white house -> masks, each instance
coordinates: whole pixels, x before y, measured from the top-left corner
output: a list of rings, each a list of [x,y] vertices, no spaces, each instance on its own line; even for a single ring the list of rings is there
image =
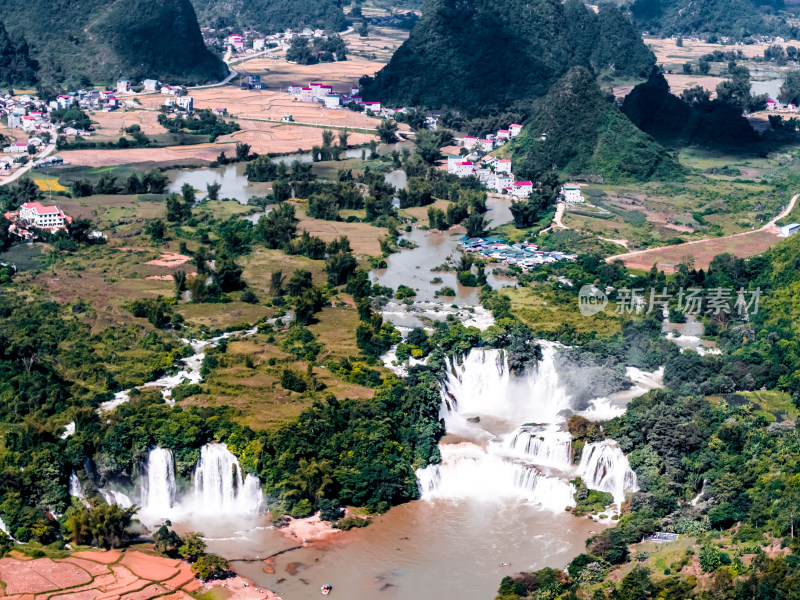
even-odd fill
[[[510,138],[510,134],[509,130],[501,129],[502,130],[498,130],[496,137],[499,139],[508,139]]]
[[[360,88],[356,87],[351,87],[350,91],[350,95],[352,96],[356,96],[359,95],[360,91]]]
[[[479,149],[485,152],[490,152],[494,147],[494,142],[489,139],[478,139],[478,145]]]
[[[455,169],[454,173],[460,177],[464,177],[475,174],[476,169],[474,163],[470,161],[465,161],[461,160],[463,161],[455,163]]]
[[[62,211],[56,206],[50,206],[46,207],[37,202],[29,202],[21,205],[19,213],[21,219],[32,225],[41,228],[63,227],[66,221],[66,217]]]
[[[159,83],[157,80],[151,79],[145,79],[142,84],[144,91],[151,92],[156,91]]]
[[[561,193],[564,201],[570,204],[583,203],[584,199],[581,193],[580,186],[576,184],[569,183],[562,186]]]
[[[516,124],[511,124],[509,127],[509,133],[511,138],[515,137],[521,133],[522,129],[522,125]]]
[[[127,93],[131,90],[130,86],[130,82],[126,80],[118,80],[116,89],[117,93]]]
[[[71,96],[64,94],[57,96],[56,102],[59,109],[63,110],[69,108],[72,102]]]
[[[495,170],[499,173],[506,173],[510,174],[512,170],[512,161],[509,159],[500,159],[495,166]]]
[[[27,142],[17,142],[4,148],[2,152],[10,154],[17,153],[15,154],[27,153],[27,149],[28,145]]]
[[[262,38],[255,38],[253,42],[253,50],[256,51],[260,51],[264,49],[265,45],[265,40]]]
[[[800,224],[796,223],[791,224],[787,225],[781,227],[779,235],[781,237],[789,237],[800,231]]]
[[[325,104],[326,108],[336,108],[340,106],[340,99],[339,95],[335,94],[330,94],[330,93],[325,96]]]
[[[471,149],[478,145],[478,138],[474,136],[464,136],[463,141],[464,148]]]
[[[365,110],[373,111],[372,112],[376,114],[380,113],[381,107],[381,103],[379,102],[364,102]]]
[[[488,181],[488,187],[495,189],[499,194],[503,190],[511,186],[513,182],[513,179],[511,175],[496,174],[496,175]]]
[[[516,181],[512,186],[512,193],[515,197],[526,198],[532,193],[533,189],[533,185],[531,181]]]
[[[312,88],[305,88],[305,87],[301,89],[301,101],[306,102],[312,102],[314,97]]]
[[[455,174],[456,172],[456,165],[466,160],[460,156],[454,156],[452,155],[447,157],[448,173]]]
[[[293,95],[300,95],[302,88],[302,86],[294,84],[293,84],[289,86],[288,85],[287,92],[288,94]]]
[[[176,104],[187,112],[191,112],[193,109],[193,96],[181,96],[176,99]]]

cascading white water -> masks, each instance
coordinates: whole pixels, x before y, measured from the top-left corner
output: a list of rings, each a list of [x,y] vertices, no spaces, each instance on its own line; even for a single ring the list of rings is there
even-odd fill
[[[143,512],[149,515],[157,517],[166,517],[172,514],[176,504],[177,488],[175,478],[174,458],[171,450],[154,446],[149,452],[145,468],[145,475],[141,481],[142,488],[141,503]]]
[[[562,431],[553,427],[536,427],[524,426],[519,428],[508,437],[503,445],[504,451],[515,456],[519,456],[529,460],[537,465],[546,466],[561,470],[567,470],[571,468],[572,462],[572,456],[571,435],[566,431]]]
[[[448,362],[445,388],[445,400],[451,411],[462,415],[476,415],[497,417],[515,423],[553,423],[559,420],[559,413],[570,408],[569,395],[559,381],[555,361],[555,349],[553,345],[542,343],[543,357],[535,367],[522,374],[513,374],[509,371],[507,356],[498,349],[474,349],[460,362],[454,359]]]
[[[203,514],[226,515],[244,515],[256,512],[262,507],[263,497],[259,480],[255,475],[249,475],[243,480],[241,468],[237,459],[224,444],[215,443],[202,446],[200,458],[195,468],[193,479],[193,512]]]
[[[611,493],[617,506],[620,507],[625,498],[626,491],[638,491],[637,475],[630,467],[627,457],[613,440],[606,439],[600,442],[588,444],[584,447],[578,469],[578,474],[589,488]]]
[[[428,498],[445,498],[454,499],[469,498],[493,501],[502,498],[516,498],[529,501],[555,511],[562,511],[569,506],[574,506],[574,487],[567,481],[553,477],[532,465],[510,461],[499,455],[487,453],[477,445],[467,442],[441,445],[442,463],[418,470],[417,474],[422,494]]]
[[[86,503],[85,495],[83,490],[82,485],[77,475],[74,470],[71,473],[69,480],[69,496],[75,497]]]
[[[5,523],[1,517],[0,519],[0,532],[1,532],[7,536],[11,537],[10,533]]]
[[[98,491],[103,497],[109,505],[115,504],[123,508],[129,508],[134,505],[130,498],[124,493],[114,490],[99,488]]]

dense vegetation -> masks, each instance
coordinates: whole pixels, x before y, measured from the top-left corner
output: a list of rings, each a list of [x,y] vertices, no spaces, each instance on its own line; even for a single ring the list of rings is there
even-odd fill
[[[582,441],[610,437],[619,443],[637,474],[640,490],[633,494],[617,525],[588,539],[586,552],[572,561],[566,572],[547,570],[504,578],[497,596],[504,600],[542,597],[543,588],[573,598],[604,600],[611,598],[787,599],[796,597],[800,548],[795,534],[800,518],[800,493],[797,476],[800,463],[796,415],[800,400],[798,379],[797,324],[793,316],[800,279],[796,267],[800,249],[800,239],[789,239],[764,255],[743,260],[723,254],[716,257],[707,272],[680,264],[673,280],[656,271],[631,279],[619,265],[610,265],[584,258],[566,268],[575,283],[592,282],[600,285],[666,288],[674,294],[693,286],[708,293],[721,288],[744,291],[746,301],[752,301],[751,293],[761,291],[759,310],[750,305],[749,316],[734,308],[737,294],[730,294],[730,312],[709,310],[702,317],[706,334],[716,341],[724,353],[701,355],[689,350],[680,353],[668,342],[659,340],[659,321],[648,331],[646,318],[635,336],[625,333],[635,354],[619,355],[623,347],[610,340],[584,340],[579,351],[628,364],[665,364],[665,389],[651,392],[630,402],[625,414],[596,428],[576,417],[570,421],[570,430]],[[693,541],[688,545],[667,545],[657,560],[641,550],[632,555],[629,547],[654,531],[674,532]],[[673,299],[670,312],[672,320],[684,319]],[[613,579],[607,576],[621,565]],[[791,402],[780,400],[782,392]]]
[[[24,37],[31,46],[31,55],[39,64],[38,78],[44,86],[71,87],[111,84],[121,77],[137,81],[146,78],[160,79],[172,83],[204,82],[222,79],[225,74],[225,67],[204,45],[190,0],[115,0],[108,2],[85,0],[78,2],[28,2],[21,0],[1,0],[0,12],[12,37]],[[22,73],[21,83],[28,81],[27,73]]]
[[[518,177],[539,180],[543,174],[554,168],[568,175],[589,174],[601,174],[607,182],[632,180],[673,179],[681,175],[682,168],[657,142],[639,130],[621,113],[612,100],[603,95],[589,71],[582,67],[576,67],[567,73],[546,96],[536,101],[531,120],[520,135],[511,142],[514,171]]]
[[[741,40],[753,35],[797,37],[797,29],[795,25],[790,25],[784,15],[777,14],[777,9],[783,8],[785,0],[705,0],[701,2],[693,2],[689,0],[636,0],[631,7],[637,25],[645,30],[666,35],[687,34],[719,35]]]
[[[235,0],[231,2],[221,2],[217,0],[192,0],[202,25],[215,28],[238,28],[253,29],[266,34],[280,32],[289,29],[317,28],[332,31],[340,31],[345,29],[345,21],[340,1],[334,0]]]
[[[36,70],[38,66],[29,56],[30,52],[28,45],[24,38],[15,42],[9,36],[2,22],[0,20],[0,85],[22,84],[20,85],[32,84],[36,78]]]
[[[662,143],[676,146],[693,145],[738,149],[759,143],[761,139],[746,118],[742,116],[742,106],[731,97],[727,103],[720,100],[711,101],[705,93],[692,94],[692,90],[685,91],[682,98],[670,94],[669,85],[661,72],[655,70],[647,82],[637,85],[625,99],[622,108],[623,113],[638,127]],[[747,102],[750,96],[750,79],[748,74],[741,87],[746,90]]]
[[[655,62],[653,54],[644,44],[631,25],[616,8],[605,6],[597,15],[578,1],[540,0],[530,3],[514,0],[501,5],[489,0],[480,0],[467,4],[453,0],[434,0],[427,4],[422,17],[405,43],[396,51],[389,64],[372,79],[362,79],[364,97],[399,106],[451,107],[471,115],[493,113],[517,105],[528,107],[531,100],[545,95],[549,88],[573,66],[583,66],[596,72],[626,77],[646,75]],[[502,52],[498,47],[498,40],[502,40]]]

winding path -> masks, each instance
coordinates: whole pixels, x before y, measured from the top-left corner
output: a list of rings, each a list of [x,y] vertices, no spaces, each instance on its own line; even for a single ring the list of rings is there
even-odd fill
[[[721,252],[730,252],[740,257],[752,256],[763,252],[777,242],[778,229],[777,222],[789,215],[793,209],[800,194],[796,194],[791,199],[788,205],[775,217],[759,229],[715,238],[706,238],[679,244],[620,254],[608,257],[605,261],[622,260],[628,268],[650,268],[654,263],[673,271],[675,265],[683,256],[690,254],[694,256],[696,268],[706,268],[714,256]]]
[[[36,162],[37,162],[53,153],[56,147],[56,143],[50,143],[41,153],[36,156],[36,160],[29,160],[28,163],[11,175],[2,181],[0,181],[0,186],[8,184],[20,178],[20,177],[34,168]]]

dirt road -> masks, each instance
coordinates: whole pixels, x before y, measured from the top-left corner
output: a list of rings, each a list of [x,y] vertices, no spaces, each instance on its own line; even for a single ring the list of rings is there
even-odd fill
[[[796,194],[791,199],[787,207],[760,229],[716,238],[707,238],[681,244],[661,247],[611,256],[605,261],[622,260],[628,268],[648,269],[654,264],[668,272],[673,272],[675,266],[686,255],[694,257],[695,267],[706,269],[715,255],[724,252],[728,252],[741,258],[760,254],[779,241],[777,222],[789,215],[793,209],[800,194]]]

